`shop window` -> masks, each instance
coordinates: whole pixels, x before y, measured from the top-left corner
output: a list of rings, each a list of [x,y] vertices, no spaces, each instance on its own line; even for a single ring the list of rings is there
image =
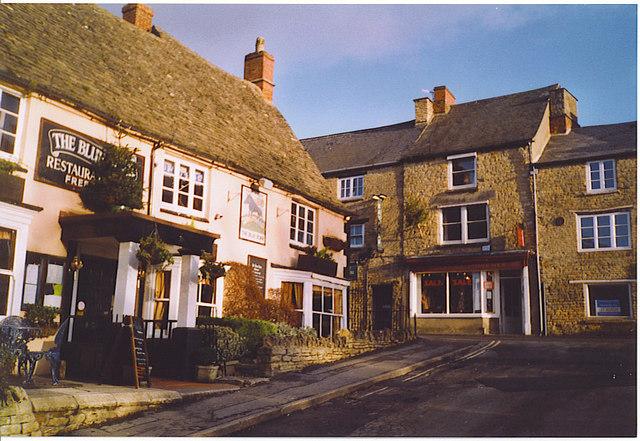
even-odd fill
[[[457,155],[448,157],[448,165],[449,175],[448,179],[449,185],[449,189],[459,189],[477,187],[476,173],[476,157],[475,153],[470,155]]]
[[[420,310],[422,314],[469,314],[481,312],[481,304],[480,273],[456,272],[449,273],[430,273],[422,274],[420,283],[421,295],[421,306]]]
[[[197,298],[196,304],[198,317],[217,317],[216,294],[215,283],[211,284],[205,281],[201,281],[198,285]]]
[[[0,152],[13,155],[15,152],[20,106],[20,97],[0,88]]]
[[[9,295],[12,287],[13,270],[16,236],[16,231],[4,228],[0,228],[0,315],[7,315]]]
[[[578,238],[579,250],[584,251],[606,250],[619,249],[630,249],[630,217],[628,212],[611,213],[594,215],[582,215],[578,216]]]
[[[342,305],[342,290],[314,285],[312,293],[313,327],[316,331],[319,337],[330,337],[341,328],[343,314]]]
[[[616,188],[616,169],[614,160],[604,160],[600,161],[595,161],[587,163],[587,191],[590,193],[596,193],[614,191]]]
[[[290,239],[294,243],[306,246],[312,246],[314,242],[315,216],[315,210],[306,206],[292,201],[291,208]]]
[[[339,195],[339,200],[346,200],[362,198],[364,193],[364,176],[357,176],[353,177],[348,177],[339,179],[338,183]]]
[[[349,232],[349,243],[351,248],[360,248],[364,246],[364,234],[365,228],[364,224],[354,224],[350,225]]]
[[[303,300],[304,283],[286,282],[281,282],[281,302],[285,307],[293,309],[296,313],[296,326],[302,326]]]
[[[195,214],[202,214],[204,209],[205,187],[205,171],[190,164],[183,163],[177,160],[165,160],[163,170],[162,193],[162,202],[167,206],[177,209],[182,212],[191,212]]]
[[[153,319],[162,322],[154,322],[154,327],[164,329],[166,326],[167,321],[169,317],[170,293],[171,287],[171,270],[166,271],[160,271],[156,272],[155,277],[154,302],[154,308]]]
[[[587,284],[588,308],[588,315],[592,317],[627,317],[631,316],[630,301],[630,286],[627,284]]]
[[[64,261],[62,259],[35,253],[27,253],[22,303],[22,309],[28,304],[34,304],[57,307],[61,306]]]
[[[488,212],[488,204],[472,204],[474,205],[463,206],[445,207],[441,209],[442,223],[442,243],[449,244],[485,242],[489,239]]]

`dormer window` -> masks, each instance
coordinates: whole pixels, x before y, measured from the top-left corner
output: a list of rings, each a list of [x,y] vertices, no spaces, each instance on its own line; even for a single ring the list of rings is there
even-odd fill
[[[598,193],[615,191],[617,187],[616,184],[616,173],[615,160],[611,159],[609,160],[594,161],[587,163],[587,189],[588,193]]]
[[[475,188],[477,185],[477,158],[475,153],[471,154],[455,155],[447,157],[448,161],[448,185],[449,189],[454,189]]]
[[[338,181],[338,195],[339,199],[344,201],[347,200],[359,199],[363,197],[364,193],[364,176],[355,176],[353,177],[340,178]]]

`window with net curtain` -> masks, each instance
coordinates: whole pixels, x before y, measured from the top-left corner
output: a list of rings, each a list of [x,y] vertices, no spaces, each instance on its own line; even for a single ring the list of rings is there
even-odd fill
[[[164,329],[168,319],[170,298],[171,280],[171,271],[160,271],[156,273],[156,279],[154,295],[154,320],[162,321],[154,323],[154,326],[159,329]]]

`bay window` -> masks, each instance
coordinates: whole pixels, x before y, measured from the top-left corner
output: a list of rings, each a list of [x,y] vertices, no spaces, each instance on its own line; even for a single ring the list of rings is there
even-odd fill
[[[442,227],[441,234],[442,243],[446,244],[483,242],[489,240],[488,211],[488,204],[484,203],[464,206],[445,207],[441,209],[441,223]]]
[[[312,319],[313,327],[316,331],[319,337],[330,337],[341,328],[343,315],[342,306],[342,290],[323,286],[313,285],[312,296]]]
[[[304,283],[290,282],[281,282],[281,304],[287,307],[291,307],[296,313],[296,321],[295,326],[302,326],[303,305],[304,287]]]
[[[165,159],[163,169],[162,194],[161,198],[163,205],[176,209],[182,212],[190,212],[196,214],[202,214],[204,210],[205,188],[205,173],[204,169],[176,160]]]
[[[630,240],[630,217],[629,212],[613,212],[615,213],[580,215],[578,217],[578,246],[580,251],[614,250],[615,249],[628,249],[631,247]]]
[[[312,246],[314,242],[315,216],[315,210],[306,206],[296,202],[292,202],[291,207],[290,240],[294,243],[306,246]]]

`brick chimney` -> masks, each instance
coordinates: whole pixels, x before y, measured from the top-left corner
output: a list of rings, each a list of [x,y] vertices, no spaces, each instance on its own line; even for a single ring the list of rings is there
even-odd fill
[[[126,4],[122,9],[123,19],[126,21],[147,32],[152,31],[152,23],[153,11],[149,6],[142,4],[134,3],[132,4]]]
[[[445,114],[449,112],[451,106],[455,104],[455,96],[450,92],[446,86],[438,86],[434,88],[434,99],[433,101],[434,113],[439,114]]]
[[[434,103],[430,98],[424,97],[420,98],[414,99],[415,109],[415,123],[416,127],[424,127],[430,123],[434,115]]]
[[[269,102],[272,102],[274,85],[273,79],[274,69],[274,57],[264,50],[265,39],[259,36],[256,40],[255,52],[245,55],[244,74],[244,79],[251,82],[259,87],[262,92],[264,99]]]
[[[559,87],[550,92],[550,97],[549,101],[550,109],[550,130],[552,134],[565,134],[570,132],[573,127],[579,127],[577,112],[577,101],[575,97],[564,88]]]

